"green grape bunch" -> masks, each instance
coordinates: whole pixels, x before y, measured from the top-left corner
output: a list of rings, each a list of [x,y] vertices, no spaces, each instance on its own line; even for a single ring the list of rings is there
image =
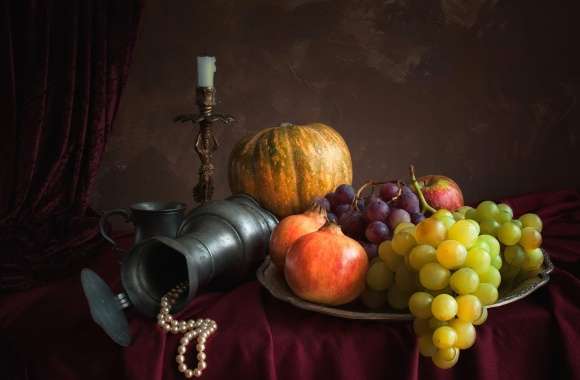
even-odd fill
[[[413,328],[418,339],[419,352],[440,368],[451,368],[457,363],[461,350],[469,349],[476,341],[476,326],[483,324],[488,316],[487,306],[497,303],[501,287],[514,286],[538,273],[543,263],[542,242],[542,221],[536,214],[524,214],[515,220],[510,205],[484,201],[475,208],[465,206],[453,212],[442,209],[417,224],[405,223],[398,225],[391,240],[383,241],[378,248],[378,257],[372,261],[367,274],[365,291],[361,297],[362,303],[373,310],[387,306],[400,311],[409,310],[414,317]]]

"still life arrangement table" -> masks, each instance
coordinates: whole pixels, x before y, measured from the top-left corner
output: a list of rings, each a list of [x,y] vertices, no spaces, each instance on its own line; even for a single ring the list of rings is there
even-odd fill
[[[176,121],[200,124],[195,146],[201,162],[198,183],[192,193],[197,206],[188,212],[182,202],[143,202],[105,213],[101,221],[101,232],[106,243],[82,275],[24,293],[2,296],[13,307],[1,313],[2,329],[17,349],[30,349],[23,364],[31,378],[86,379],[100,378],[155,379],[203,378],[276,379],[328,378],[336,379],[501,378],[580,378],[579,320],[580,316],[580,192],[570,190],[508,198],[498,202],[486,200],[472,206],[465,206],[461,187],[446,175],[416,176],[414,166],[409,166],[409,178],[380,178],[354,188],[351,156],[347,143],[333,127],[320,123],[297,125],[286,123],[259,131],[241,140],[231,152],[228,168],[231,197],[212,201],[214,168],[211,156],[219,145],[212,132],[212,124],[219,121],[229,126],[235,119],[213,112],[216,94],[213,84],[215,58],[198,58],[198,114],[179,115]],[[136,225],[134,234],[109,234],[107,217],[117,214]],[[8,363],[14,354],[5,349],[4,358]]]

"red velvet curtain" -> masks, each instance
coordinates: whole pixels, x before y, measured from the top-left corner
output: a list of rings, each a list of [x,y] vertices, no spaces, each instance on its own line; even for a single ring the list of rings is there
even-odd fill
[[[89,206],[89,197],[127,78],[132,52],[136,39],[143,0],[8,0],[1,3],[1,59],[5,68],[0,86],[7,113],[2,119],[2,137],[0,141],[0,290],[21,289],[65,272],[95,240],[97,215]]]

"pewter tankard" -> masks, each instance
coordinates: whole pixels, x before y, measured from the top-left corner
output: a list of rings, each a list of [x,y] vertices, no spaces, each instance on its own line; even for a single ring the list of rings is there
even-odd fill
[[[222,288],[230,287],[238,283],[254,270],[267,254],[270,236],[278,221],[275,216],[263,208],[249,195],[239,194],[220,201],[211,201],[194,209],[186,216],[177,233],[177,237],[157,236],[139,242],[124,257],[121,268],[121,278],[124,292],[116,295],[98,275],[89,269],[83,269],[81,276],[82,286],[88,301],[93,318],[116,343],[127,347],[131,341],[127,320],[122,310],[133,305],[140,313],[153,317],[159,312],[161,297],[178,283],[188,283],[188,289],[177,302],[174,307],[177,312],[185,307],[196,295],[200,287],[207,286]]]
[[[100,233],[102,237],[114,246],[117,246],[116,242],[106,233],[105,225],[109,217],[116,215],[124,216],[125,222],[134,223],[135,231],[134,245],[148,238],[155,236],[165,236],[175,238],[179,227],[183,220],[186,204],[173,201],[166,202],[158,201],[142,202],[134,204],[127,208],[121,208],[105,211],[99,222]]]

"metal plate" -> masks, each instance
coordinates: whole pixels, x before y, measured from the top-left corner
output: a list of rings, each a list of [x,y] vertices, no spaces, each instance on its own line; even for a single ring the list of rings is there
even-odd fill
[[[337,317],[350,319],[373,320],[390,320],[395,321],[410,320],[414,319],[410,313],[402,313],[392,309],[387,309],[376,311],[369,311],[362,305],[358,303],[354,303],[338,307],[331,307],[313,303],[301,299],[292,293],[287,284],[282,274],[271,261],[268,255],[257,271],[257,279],[275,298],[289,303],[299,308]],[[543,249],[544,259],[544,263],[541,271],[536,276],[525,281],[515,288],[508,291],[502,294],[500,286],[500,297],[496,303],[487,307],[492,308],[508,304],[514,302],[527,296],[545,284],[549,281],[549,274],[554,268],[547,252]]]

